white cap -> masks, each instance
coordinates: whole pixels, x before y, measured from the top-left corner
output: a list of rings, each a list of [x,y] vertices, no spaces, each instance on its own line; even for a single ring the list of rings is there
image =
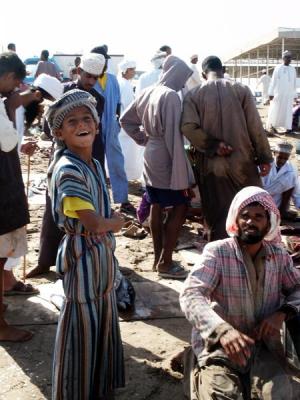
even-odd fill
[[[288,50],[286,50],[282,53],[282,57],[292,57],[292,53]]]
[[[35,80],[33,85],[37,88],[40,88],[44,90],[55,99],[57,99],[61,97],[63,93],[63,86],[61,82],[56,78],[51,76],[44,73],[41,73]]]
[[[136,68],[136,62],[131,60],[124,60],[119,64],[119,68],[121,72],[125,73],[128,70],[126,69],[132,68]]]
[[[82,70],[92,75],[98,76],[102,74],[105,63],[105,58],[102,54],[90,53],[89,53],[82,56],[80,65],[79,66]]]
[[[190,59],[191,61],[196,58],[198,58],[198,54],[194,54],[192,55],[191,55]]]

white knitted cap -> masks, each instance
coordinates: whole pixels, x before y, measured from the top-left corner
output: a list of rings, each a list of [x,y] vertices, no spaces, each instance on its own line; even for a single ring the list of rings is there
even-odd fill
[[[105,63],[105,58],[102,54],[90,53],[89,53],[82,56],[80,65],[79,66],[82,70],[92,75],[98,76],[102,74]]]

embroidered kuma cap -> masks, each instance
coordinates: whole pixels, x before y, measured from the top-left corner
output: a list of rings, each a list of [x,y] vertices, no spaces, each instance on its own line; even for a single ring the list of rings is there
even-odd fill
[[[59,99],[50,105],[46,114],[46,118],[48,122],[50,128],[53,132],[61,127],[65,118],[67,114],[75,108],[83,106],[87,107],[90,111],[96,123],[99,124],[99,117],[96,108],[96,101],[94,97],[90,94],[88,92],[77,89],[75,89],[67,92]]]
[[[291,154],[293,147],[293,145],[287,141],[285,140],[279,142],[274,146],[273,150],[276,152],[285,153],[287,154]]]
[[[93,53],[89,53],[84,55],[81,59],[81,61],[79,67],[84,71],[90,74],[95,76],[99,76],[102,74],[104,66],[105,66],[105,59],[104,55],[100,54]]]

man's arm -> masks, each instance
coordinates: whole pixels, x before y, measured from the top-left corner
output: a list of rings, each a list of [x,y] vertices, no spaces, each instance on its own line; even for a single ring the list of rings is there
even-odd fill
[[[268,340],[270,336],[279,335],[280,330],[284,321],[296,316],[300,311],[300,270],[294,267],[291,257],[283,250],[282,259],[278,261],[283,269],[281,274],[282,280],[281,284],[282,294],[284,301],[277,311],[264,319],[256,329],[254,334],[257,340],[264,339]]]
[[[142,122],[138,115],[136,106],[136,102],[133,102],[125,111],[121,116],[120,118],[120,122],[121,126],[124,130],[137,144],[142,145],[146,145],[148,139],[145,133],[141,128],[142,126]]]
[[[217,262],[217,258],[215,249],[211,249],[212,244],[208,244],[205,248],[202,254],[200,264],[193,268],[193,269],[186,280],[182,291],[180,295],[180,305],[186,317],[192,325],[200,331],[202,337],[207,341],[212,333],[221,325],[226,323],[211,307],[210,302],[210,298],[218,284],[220,279],[220,274]]]
[[[209,157],[213,157],[217,155],[222,156],[226,156],[231,154],[232,150],[231,146],[211,136],[205,132],[203,130],[200,126],[201,123],[199,114],[191,92],[188,92],[184,99],[182,116],[181,123],[181,130],[183,134],[191,143],[197,150],[204,153]]]
[[[259,115],[250,89],[245,88],[245,92],[244,97],[242,100],[242,105],[247,126],[248,133],[254,149],[254,153],[256,160],[256,164],[263,167],[261,169],[266,169],[266,164],[270,164],[273,160],[271,149]],[[267,171],[261,171],[262,173],[267,172],[268,174],[269,170]]]
[[[274,96],[274,92],[276,84],[277,84],[278,73],[278,69],[276,66],[273,72],[270,85],[268,91],[269,96],[269,100],[273,100]]]

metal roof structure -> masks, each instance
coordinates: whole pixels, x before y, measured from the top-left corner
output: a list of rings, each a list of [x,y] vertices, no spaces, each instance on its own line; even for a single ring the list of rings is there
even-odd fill
[[[273,68],[282,62],[282,55],[283,51],[288,50],[292,52],[292,63],[296,68],[298,78],[300,75],[300,28],[289,28],[279,27],[276,30],[254,42],[248,44],[243,48],[228,56],[224,64],[232,77],[237,78],[254,77],[258,78],[259,72],[263,69],[272,72]]]
[[[255,58],[266,59],[273,59],[282,60],[282,53],[285,49],[291,51],[293,56],[293,60],[297,60],[300,61],[300,28],[284,28],[280,27],[271,33],[260,39],[254,42],[247,44],[244,49],[240,50],[240,51],[230,55],[227,59],[232,60],[248,59],[250,54],[251,59]]]

